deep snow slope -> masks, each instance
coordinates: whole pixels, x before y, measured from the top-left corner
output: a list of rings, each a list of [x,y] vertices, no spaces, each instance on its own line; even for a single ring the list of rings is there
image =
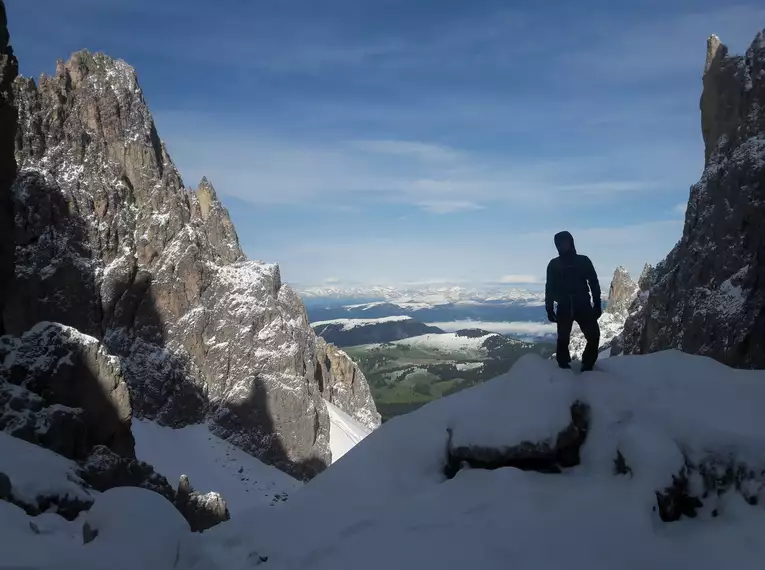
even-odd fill
[[[587,569],[761,568],[765,553],[765,509],[744,502],[761,492],[762,478],[757,474],[742,485],[746,492],[711,493],[695,520],[660,521],[655,493],[670,485],[685,463],[706,466],[714,457],[722,467],[745,465],[757,473],[765,466],[765,419],[760,404],[765,395],[765,372],[735,371],[706,358],[668,352],[648,356],[611,358],[601,363],[602,371],[578,376],[536,356],[523,357],[506,376],[433,403],[413,413],[391,420],[274,512],[253,511],[247,516],[213,529],[206,537],[206,550],[221,568],[247,568],[252,551],[268,558],[269,568],[353,569],[363,562],[365,570],[397,568],[554,568]],[[448,427],[459,445],[507,446],[553,437],[571,421],[569,407],[576,398],[589,404],[592,418],[580,465],[554,475],[508,468],[493,470],[463,469],[451,480],[443,476]],[[614,471],[619,450],[632,474],[620,475]],[[703,482],[691,471],[691,491],[701,497]]]
[[[148,490],[110,491],[98,497],[89,518],[105,530],[90,545],[74,547],[65,533],[25,535],[25,541],[5,547],[10,558],[22,566],[38,559],[41,548],[60,549],[59,568],[98,569],[107,552],[124,552],[134,569],[237,570],[265,564],[272,569],[448,569],[567,568],[573,570],[715,569],[760,570],[765,556],[765,509],[762,504],[765,464],[765,417],[760,408],[765,395],[765,372],[736,370],[704,357],[669,351],[645,356],[627,356],[603,360],[600,371],[582,375],[558,369],[555,364],[532,355],[521,358],[509,374],[388,421],[318,477],[295,492],[287,502],[271,507],[255,507],[200,535],[192,535]],[[444,464],[461,449],[500,451],[509,457],[529,459],[547,446],[571,445],[570,430],[575,423],[586,437],[575,461],[565,468],[542,470],[541,463],[517,462],[520,468],[463,468],[447,477]],[[0,512],[1,522],[14,536],[24,534],[26,520],[22,514]],[[674,509],[676,521],[664,522]],[[671,505],[658,497],[675,497]]]

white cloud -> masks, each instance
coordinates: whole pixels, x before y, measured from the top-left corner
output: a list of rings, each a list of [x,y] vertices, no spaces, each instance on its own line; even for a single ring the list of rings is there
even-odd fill
[[[583,157],[573,156],[515,159],[495,151],[478,153],[424,141],[396,140],[345,141],[328,138],[321,140],[289,139],[269,135],[252,125],[228,125],[210,116],[171,112],[158,114],[158,128],[185,179],[195,182],[205,174],[212,180],[221,196],[231,195],[255,204],[335,204],[339,207],[352,208],[365,201],[405,204],[439,214],[475,210],[496,203],[547,207],[554,204],[581,205],[582,193],[595,194],[599,200],[621,200],[624,194],[655,191],[674,186],[674,177],[683,175],[684,154],[672,153],[673,161],[667,161],[667,149],[657,142],[632,143],[602,155]],[[636,170],[634,179],[613,177],[610,172],[615,168],[631,171],[636,156],[652,165],[651,169]],[[694,164],[700,153],[688,161]],[[690,182],[689,174],[683,183]]]
[[[463,155],[458,151],[443,145],[416,141],[394,140],[358,140],[347,143],[352,148],[356,148],[365,152],[375,154],[383,154],[406,157],[422,161],[435,162],[447,162],[460,160]]]
[[[685,216],[687,208],[687,202],[682,202],[673,207],[672,211],[674,212],[672,213],[678,214],[682,216]]]
[[[424,201],[416,204],[426,211],[435,214],[445,214],[454,213],[462,211],[472,211],[484,209],[483,207],[472,202],[466,201]]]
[[[329,285],[333,285],[341,283],[341,279],[340,279],[336,277],[328,277],[323,280],[323,284]]]
[[[501,277],[499,282],[505,284],[535,284],[540,283],[541,279],[533,275],[527,274],[509,274]]]
[[[531,336],[538,336],[551,335],[556,333],[556,326],[551,323],[529,322],[525,321],[509,322],[494,322],[482,321],[460,320],[462,321],[439,322],[427,323],[428,325],[437,327],[447,332],[454,332],[465,329],[481,329],[500,334],[508,335]]]
[[[497,275],[544,275],[548,261],[557,255],[552,236],[560,229],[552,227],[542,231],[519,233],[507,232],[499,240],[493,228],[488,227],[482,232],[447,232],[436,235],[422,234],[415,238],[395,235],[386,239],[358,236],[351,240],[336,238],[300,242],[279,242],[269,253],[269,260],[280,262],[283,277],[287,282],[314,283],[316,275],[325,274],[327,267],[332,267],[333,274],[344,283],[353,282],[371,285],[383,283],[392,284],[433,281],[434,276],[447,283],[496,283]],[[577,250],[591,258],[598,273],[605,294],[615,268],[623,264],[633,276],[637,276],[646,262],[654,264],[664,258],[682,234],[683,220],[671,219],[615,227],[569,228],[576,241]],[[262,251],[257,251],[257,258],[263,258]]]

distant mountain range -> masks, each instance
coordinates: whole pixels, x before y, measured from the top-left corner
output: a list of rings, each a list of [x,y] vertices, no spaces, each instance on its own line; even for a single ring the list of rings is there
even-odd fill
[[[427,325],[408,316],[393,316],[376,319],[339,319],[312,323],[311,325],[315,332],[327,341],[341,347],[391,342],[432,333],[439,334],[445,332],[439,328]]]
[[[490,323],[520,324],[516,335],[511,327],[495,331],[530,340],[546,337],[551,331],[547,330],[531,333],[527,325],[531,323],[537,328],[544,328],[547,322],[543,306],[543,293],[514,288],[427,287],[416,289],[385,287],[353,288],[322,287],[305,289],[300,292],[311,322],[315,324],[349,320],[360,320],[367,321],[393,317],[410,317],[417,321],[449,331],[458,329],[448,327],[449,323],[460,323],[459,328],[491,328]]]
[[[389,286],[364,286],[350,287],[330,286],[302,288],[298,286],[296,290],[306,303],[310,303],[313,299],[322,300],[332,299],[352,302],[355,299],[358,303],[389,302],[402,306],[407,305],[414,309],[418,306],[429,307],[453,304],[463,304],[493,302],[502,302],[525,303],[536,306],[543,304],[544,293],[519,288],[490,286],[482,287],[441,286],[424,286],[420,287],[408,286],[399,287]]]

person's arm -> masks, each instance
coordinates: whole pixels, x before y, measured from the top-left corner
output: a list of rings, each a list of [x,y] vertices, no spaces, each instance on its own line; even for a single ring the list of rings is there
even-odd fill
[[[554,294],[553,294],[555,285],[554,282],[554,277],[553,264],[551,260],[547,267],[545,289],[545,308],[549,316],[550,314],[554,314]]]
[[[585,256],[585,262],[587,278],[591,291],[593,299],[593,305],[597,307],[602,307],[601,290],[597,274],[591,261],[588,257]]]

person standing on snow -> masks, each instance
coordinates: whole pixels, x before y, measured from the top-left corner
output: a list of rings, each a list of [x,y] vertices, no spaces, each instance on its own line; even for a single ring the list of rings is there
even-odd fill
[[[560,368],[570,368],[571,359],[569,349],[571,331],[574,320],[578,323],[587,342],[582,358],[582,371],[591,371],[597,359],[600,335],[598,320],[602,314],[601,297],[601,290],[597,275],[591,260],[586,256],[577,254],[572,234],[564,230],[553,237],[559,256],[550,261],[547,268],[545,295],[545,306],[549,321],[557,324],[557,360]],[[557,314],[554,308],[557,302]]]

